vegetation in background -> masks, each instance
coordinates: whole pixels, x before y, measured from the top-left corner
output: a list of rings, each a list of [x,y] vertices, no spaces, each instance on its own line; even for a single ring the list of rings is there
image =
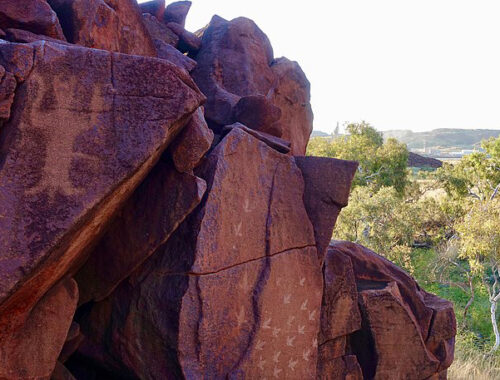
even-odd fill
[[[412,274],[425,289],[453,302],[455,308],[459,330],[456,345],[456,360],[449,372],[451,378],[500,378],[500,354],[494,352],[500,345],[500,334],[497,327],[497,307],[500,297],[500,137],[482,141],[483,151],[467,155],[452,165],[448,163],[436,171],[407,168],[408,151],[405,144],[393,139],[384,140],[381,134],[366,122],[347,125],[347,135],[335,135],[331,139],[313,138],[309,143],[308,154],[360,161],[360,166],[355,178],[348,205],[340,214],[333,238],[357,242],[385,256]]]

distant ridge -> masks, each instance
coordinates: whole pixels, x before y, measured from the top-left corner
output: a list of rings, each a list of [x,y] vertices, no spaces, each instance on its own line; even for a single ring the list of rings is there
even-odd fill
[[[481,141],[488,138],[500,136],[500,130],[482,129],[448,129],[443,128],[425,132],[413,132],[409,130],[395,130],[383,131],[384,138],[394,137],[401,142],[406,143],[409,149],[438,148],[450,148],[471,149],[479,147]]]
[[[313,130],[310,137],[324,137],[331,136],[330,134],[320,131],[316,130]]]
[[[442,161],[430,157],[426,157],[412,152],[409,152],[408,161],[408,166],[411,167],[418,167],[435,168],[439,168],[443,165]]]

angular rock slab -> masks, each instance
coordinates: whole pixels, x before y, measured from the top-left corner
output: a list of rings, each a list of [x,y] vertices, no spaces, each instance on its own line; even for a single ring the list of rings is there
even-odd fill
[[[164,12],[164,23],[174,22],[181,25],[183,28],[185,25],[185,20],[191,6],[191,1],[178,1],[169,4],[166,8]]]
[[[75,280],[68,279],[55,286],[38,302],[29,315],[21,328],[7,336],[0,336],[0,379],[20,379],[49,378],[56,365],[57,359],[65,341],[76,307],[78,299],[78,289]]]
[[[80,304],[85,303],[91,300],[98,301],[106,297],[127,277],[164,243],[178,226],[200,202],[207,186],[205,181],[190,174],[177,172],[172,163],[160,160],[148,176],[127,201],[120,213],[112,222],[106,233],[91,254],[89,259],[75,277],[80,286]]]
[[[313,114],[310,102],[310,84],[301,68],[297,62],[288,60],[287,58],[279,58],[274,61],[271,67],[272,72],[275,76],[275,83],[273,94],[273,103],[281,109],[281,118],[279,122],[282,124],[282,138],[291,142],[293,155],[305,155],[307,144],[313,128]]]
[[[65,38],[56,14],[45,0],[2,0],[0,3],[0,29],[17,28],[27,30],[37,34],[41,34],[58,39],[65,40]]]
[[[361,328],[361,317],[358,306],[358,299],[356,286],[356,282],[351,261],[349,257],[341,253],[330,250],[327,254],[324,264],[323,272],[324,280],[324,287],[321,311],[321,328],[319,336],[319,343],[321,344],[348,335]]]
[[[190,121],[171,145],[169,148],[175,167],[180,172],[187,172],[193,170],[200,162],[205,154],[210,148],[214,138],[214,134],[212,130],[210,130],[204,118],[203,108],[199,108],[193,115]]]
[[[374,343],[374,350],[373,354],[376,361],[374,379],[396,378],[401,379],[425,379],[437,372],[440,363],[427,349],[420,333],[420,328],[411,311],[403,301],[396,282],[392,282],[382,289],[372,289],[360,291],[361,303],[364,317],[367,321]],[[365,377],[371,377],[371,374],[364,372]],[[401,348],[404,341],[405,349]]]
[[[148,31],[143,23],[142,17],[138,4],[133,0],[49,0],[49,3],[58,15],[64,32],[69,42],[91,48],[95,48],[128,54],[156,57],[156,50]]]
[[[315,378],[322,283],[321,267],[316,254],[313,232],[302,203],[303,181],[292,157],[280,154],[237,128],[226,136],[197,171],[207,182],[209,188],[204,203],[177,230],[166,244],[108,298],[94,306],[82,325],[88,340],[79,352],[120,374],[126,373],[143,378],[175,377],[198,378],[245,378],[266,377]]]
[[[202,39],[202,46],[196,57],[198,64],[191,74],[204,94],[208,97],[205,111],[207,119],[221,125],[227,125],[233,123],[233,108],[242,96],[253,95],[267,95],[276,81],[273,72],[269,66],[273,59],[273,51],[267,36],[261,31],[253,21],[245,18],[238,18],[231,21],[227,21],[215,15],[204,32]]]
[[[204,99],[202,95],[184,71],[162,60],[116,54],[103,51],[40,42],[29,46],[33,59],[31,71],[17,90],[11,119],[3,127],[0,144],[0,211],[0,259],[1,263],[0,288],[0,325],[15,323],[17,315],[24,315],[51,286],[67,272],[81,265],[87,246],[97,238],[115,211],[132,192],[155,163],[172,138]],[[10,45],[0,43],[0,56],[9,56],[1,51]]]
[[[294,159],[302,172],[305,183],[304,201],[309,217],[313,224],[318,253],[322,261],[332,237],[332,232],[338,216],[342,208],[347,205],[352,181],[358,166],[356,162],[323,157],[298,156]]]
[[[265,143],[270,147],[278,151],[278,152],[286,154],[290,152],[290,143],[287,141],[274,136],[268,134],[264,132],[260,132],[249,128],[242,124],[237,122],[233,124],[225,126],[222,131],[227,133],[236,128],[241,129],[256,138]]]
[[[350,242],[336,242],[330,245],[328,253],[341,254],[350,258],[355,276],[362,315],[362,329],[350,335],[351,348],[356,355],[366,377],[385,378],[392,372],[399,378],[439,378],[445,374],[453,359],[454,349],[454,339],[456,332],[456,323],[452,304],[448,301],[423,291],[411,277],[389,261],[366,248]],[[402,351],[399,346],[401,341],[405,342],[406,349]]]

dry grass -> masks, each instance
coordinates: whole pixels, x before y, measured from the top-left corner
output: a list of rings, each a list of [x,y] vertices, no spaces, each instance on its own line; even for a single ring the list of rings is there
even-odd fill
[[[500,360],[498,356],[486,356],[483,354],[476,351],[466,351],[458,349],[455,354],[455,359],[452,365],[448,370],[448,379],[453,380],[485,380],[500,379]]]

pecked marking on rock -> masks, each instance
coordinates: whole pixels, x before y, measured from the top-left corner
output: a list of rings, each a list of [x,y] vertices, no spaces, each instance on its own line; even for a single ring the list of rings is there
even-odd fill
[[[84,259],[81,255],[87,245],[98,237],[109,219],[151,168],[174,135],[204,99],[194,84],[183,71],[159,59],[121,55],[98,50],[50,43],[43,41],[29,45],[36,56],[28,77],[25,70],[18,75],[25,81],[18,87],[13,115],[2,131],[0,154],[2,162],[0,177],[0,200],[3,216],[0,220],[2,272],[0,279],[1,312],[6,316],[11,311],[24,315],[49,287],[69,270],[78,267]],[[2,44],[0,46],[2,60],[10,57],[15,61],[17,44]],[[138,122],[145,113],[166,115],[166,122]],[[126,95],[142,93],[146,95],[173,95],[160,100],[133,98]],[[2,323],[10,324],[15,318],[9,318]],[[150,69],[158,72],[152,77]]]

